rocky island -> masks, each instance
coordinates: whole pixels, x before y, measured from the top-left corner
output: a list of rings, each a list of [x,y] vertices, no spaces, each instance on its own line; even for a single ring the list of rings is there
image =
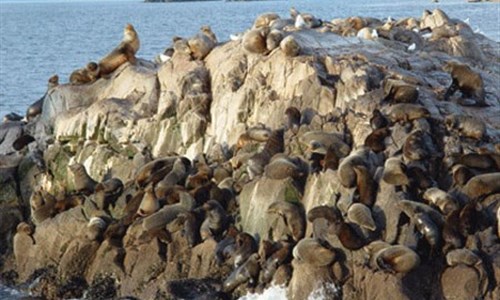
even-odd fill
[[[394,20],[354,17],[324,21],[292,9],[290,18],[268,13],[257,17],[251,29],[221,44],[207,25],[191,38],[176,38],[155,63],[134,57],[140,44],[132,25],[126,27],[122,43],[106,57],[72,73],[71,83],[58,84],[58,77],[50,78],[47,93],[29,109],[26,118],[8,114],[0,126],[0,276],[2,284],[20,287],[43,299],[235,299],[249,292],[258,293],[274,285],[287,287],[287,299],[387,299],[389,294],[394,299],[500,299],[500,209],[500,63],[499,44],[473,32],[465,22],[449,18],[442,10],[425,11],[422,17]]]

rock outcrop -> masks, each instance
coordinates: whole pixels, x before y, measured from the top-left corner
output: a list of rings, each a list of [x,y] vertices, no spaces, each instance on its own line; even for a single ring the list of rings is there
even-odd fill
[[[263,14],[255,25],[263,35],[273,31],[272,44],[279,45],[281,37],[288,41],[262,54],[247,52],[241,39],[218,44],[203,60],[178,51],[161,64],[138,59],[135,64],[125,63],[107,77],[85,85],[59,84],[44,95],[42,113],[28,122],[10,121],[0,124],[0,270],[6,274],[17,273],[16,283],[31,282],[34,295],[49,298],[79,297],[112,298],[131,296],[143,299],[190,298],[224,299],[262,290],[274,284],[287,285],[289,299],[305,299],[314,294],[331,299],[385,299],[390,294],[399,299],[498,299],[500,276],[498,222],[500,200],[500,72],[498,44],[471,31],[468,25],[436,10],[415,18],[387,21],[357,17],[321,22],[309,14],[294,12],[291,19],[281,19],[275,14]],[[453,59],[467,66],[482,85],[463,86],[442,68]],[[304,259],[301,238],[308,238],[328,256],[326,265]],[[86,191],[76,188],[83,177],[68,167],[80,163],[93,184]],[[295,57],[286,54],[289,41],[293,40]]]

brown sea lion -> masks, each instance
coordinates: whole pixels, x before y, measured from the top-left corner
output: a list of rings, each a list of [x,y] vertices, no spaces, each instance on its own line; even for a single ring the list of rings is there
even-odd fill
[[[465,194],[471,199],[478,199],[487,196],[491,194],[500,192],[500,171],[495,173],[490,173],[477,175],[471,178],[466,184],[463,189],[464,194]]]
[[[421,118],[425,118],[430,117],[430,112],[423,106],[418,104],[404,103],[396,103],[398,104],[391,105],[387,111],[387,115],[390,120],[394,123],[399,122],[407,122],[415,120]]]
[[[359,202],[369,207],[373,206],[375,202],[376,197],[378,188],[378,183],[374,180],[372,175],[366,166],[362,165],[354,165],[353,169],[356,175],[356,185],[359,195]]]
[[[301,48],[299,44],[295,38],[291,35],[290,35],[286,37],[280,42],[280,47],[284,54],[289,57],[295,57],[299,55],[301,50]]]
[[[69,170],[72,172],[74,179],[74,183],[75,191],[88,195],[94,193],[97,182],[90,177],[82,163],[76,163],[69,166]]]
[[[233,254],[234,258],[234,263],[235,267],[242,265],[252,254],[257,252],[258,248],[257,242],[255,240],[251,235],[245,232],[241,232],[236,236],[235,241],[236,245],[235,250]]]
[[[114,206],[117,199],[122,193],[124,189],[124,186],[121,180],[117,178],[112,178],[102,182],[96,185],[95,190],[95,201],[98,207],[103,210],[108,211],[110,206]]]
[[[89,62],[84,68],[78,69],[71,73],[69,80],[71,84],[79,85],[89,83],[91,83],[97,80],[99,73],[99,67],[97,63],[93,62]]]
[[[401,158],[397,157],[391,157],[386,160],[383,173],[382,178],[386,183],[398,186],[408,185],[410,181],[406,173],[407,169]]]
[[[352,223],[356,224],[363,228],[365,228],[371,231],[376,231],[376,225],[371,212],[370,208],[364,204],[360,203],[353,203],[349,208],[347,212],[347,220]]]
[[[373,130],[385,127],[389,125],[388,121],[385,117],[380,111],[379,109],[374,109],[372,113],[372,115],[369,121],[372,128]]]
[[[294,258],[302,262],[310,264],[316,267],[320,267],[329,265],[333,263],[335,259],[336,255],[334,251],[326,247],[318,240],[314,238],[305,238],[300,240],[297,244],[293,249],[293,254]]]
[[[45,94],[38,100],[29,106],[26,112],[26,118],[28,122],[38,115],[41,114],[43,106],[44,99],[50,90],[58,86],[59,82],[58,83],[59,78],[58,75],[52,75],[48,80],[47,90]]]
[[[135,183],[138,188],[143,188],[150,183],[155,184],[166,176],[172,169],[177,157],[173,156],[174,157],[168,157],[157,159],[147,163],[141,167],[137,172],[135,180]]]
[[[486,127],[483,121],[479,119],[472,116],[458,115],[451,115],[446,117],[445,122],[446,128],[450,131],[456,130],[460,136],[468,138],[472,138],[478,140],[482,140],[486,135]]]
[[[274,13],[266,13],[259,15],[255,20],[253,26],[253,28],[257,28],[266,27],[270,26],[272,21],[276,20],[280,18],[278,14]]]
[[[420,258],[418,254],[414,251],[406,246],[400,245],[394,245],[382,249],[375,254],[375,260],[378,267],[383,270],[387,270],[391,272],[400,273],[406,273],[410,271],[416,267],[420,264]]]
[[[292,106],[288,107],[285,111],[286,121],[286,129],[292,131],[292,133],[297,134],[300,126],[301,118],[301,112],[296,107]]]
[[[253,29],[244,34],[242,42],[243,48],[247,51],[251,53],[262,54],[268,54],[267,43],[267,36],[270,31],[270,27],[260,27],[262,28]]]
[[[390,101],[393,103],[415,103],[418,99],[419,94],[418,89],[414,86],[403,81],[389,78],[384,79],[382,84],[384,92],[384,101]]]
[[[200,60],[206,57],[210,51],[214,48],[217,43],[217,40],[215,36],[210,27],[205,25],[206,26],[202,26],[200,30],[201,32],[192,38],[188,39],[188,44],[191,51],[191,56],[196,60]]]
[[[131,24],[127,24],[124,29],[124,35],[122,40],[120,44],[108,54],[103,58],[99,62],[99,76],[102,77],[107,75],[113,72],[125,62],[129,62],[135,65],[136,59],[135,55],[138,50],[140,46],[140,41],[137,33],[134,28]]]
[[[443,70],[451,74],[452,79],[452,83],[445,93],[444,98],[446,100],[455,93],[457,89],[461,91],[464,96],[475,98],[477,106],[487,106],[487,103],[485,101],[485,92],[483,80],[480,74],[472,70],[468,65],[455,61],[449,61],[443,66]]]
[[[279,47],[280,45],[280,43],[283,39],[283,32],[279,30],[275,29],[274,29],[270,31],[266,38],[266,47],[269,52]]]
[[[292,237],[295,241],[298,241],[304,237],[306,224],[305,220],[305,216],[302,208],[297,204],[285,201],[276,201],[269,205],[267,212],[272,213],[278,214],[284,220],[287,225]]]
[[[383,127],[385,128],[379,128],[374,130],[367,136],[365,140],[364,145],[372,150],[373,152],[378,153],[383,151],[386,149],[385,138],[389,136],[390,136],[391,132],[389,128],[387,127]]]

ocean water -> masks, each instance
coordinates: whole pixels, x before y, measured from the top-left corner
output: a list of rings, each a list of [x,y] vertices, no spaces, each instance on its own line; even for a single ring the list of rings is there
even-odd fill
[[[441,0],[438,4],[428,0],[377,0],[373,1],[359,0],[320,0],[228,2],[219,1],[172,3],[144,3],[140,1],[66,1],[62,0],[44,1],[10,1],[0,0],[0,117],[10,112],[24,113],[29,105],[40,98],[45,93],[48,77],[58,73],[61,83],[67,82],[70,73],[90,61],[97,61],[117,45],[121,39],[125,23],[132,23],[139,34],[142,46],[136,56],[150,60],[169,46],[173,35],[188,37],[196,34],[201,25],[210,25],[220,41],[228,40],[230,34],[241,32],[250,27],[256,15],[271,11],[287,17],[289,8],[294,5],[299,11],[314,13],[320,19],[328,20],[356,15],[376,17],[382,19],[389,17],[397,18],[411,16],[420,17],[424,9],[442,8],[451,18],[468,19],[473,29],[478,29],[491,39],[500,41],[500,3],[468,3],[464,0]],[[286,289],[274,286],[263,295],[246,295],[244,300],[285,299]],[[19,292],[0,286],[0,300],[20,299]]]
[[[420,17],[424,9],[441,8],[453,18],[469,19],[473,29],[478,28],[492,39],[500,41],[500,3],[468,3],[464,0],[441,0],[438,4],[428,0],[377,0],[373,1],[359,0],[320,0],[227,2],[221,1],[170,3],[144,3],[138,0],[128,1],[78,1],[50,0],[46,1],[14,0],[0,0],[0,117],[10,112],[24,113],[29,105],[40,98],[45,93],[48,77],[58,73],[61,83],[67,82],[70,73],[90,61],[97,61],[117,45],[121,39],[124,25],[129,22],[134,25],[140,37],[141,47],[137,55],[142,58],[151,60],[169,45],[174,35],[188,37],[196,34],[200,26],[206,24],[210,25],[220,41],[228,40],[230,34],[240,32],[250,27],[255,17],[260,13],[274,11],[287,18],[290,6],[295,6],[299,11],[310,12],[323,19],[328,20],[356,15],[383,18],[390,16],[394,18],[411,16]]]

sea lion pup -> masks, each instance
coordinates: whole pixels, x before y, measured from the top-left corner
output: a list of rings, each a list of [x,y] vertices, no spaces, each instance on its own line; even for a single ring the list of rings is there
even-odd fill
[[[293,257],[299,261],[310,264],[315,267],[320,267],[329,265],[335,261],[336,255],[334,251],[326,247],[318,240],[314,238],[304,238],[299,241],[293,249]]]
[[[45,98],[50,91],[51,90],[59,85],[59,79],[58,75],[52,75],[48,80],[47,90],[45,94],[38,100],[29,106],[26,112],[26,119],[27,119],[29,123],[35,117],[42,113],[43,103]]]
[[[420,263],[420,258],[418,254],[414,251],[408,247],[401,245],[395,245],[380,249],[375,255],[375,261],[378,268],[382,270],[386,270],[390,272],[399,273],[406,273],[417,267]]]
[[[305,217],[302,207],[297,204],[285,201],[275,201],[268,206],[267,213],[273,213],[279,215],[284,221],[287,226],[292,238],[296,241],[298,241],[304,237],[305,233],[306,226]]]
[[[299,55],[301,50],[301,47],[295,38],[291,35],[290,35],[286,37],[280,42],[280,47],[284,54],[289,57],[295,57]]]
[[[205,211],[205,219],[202,224],[200,230],[200,234],[203,241],[210,237],[216,237],[220,235],[226,229],[229,224],[229,218],[226,212],[219,202],[215,200],[210,200],[203,204],[203,208]]]
[[[93,62],[89,62],[84,68],[78,69],[72,72],[69,79],[70,83],[75,85],[79,85],[88,83],[92,83],[97,80],[99,73],[99,67],[97,63]]]
[[[267,44],[267,36],[270,31],[270,27],[262,27],[260,28],[252,29],[244,34],[242,42],[243,47],[247,52],[259,54],[264,54],[264,55],[268,53]]]
[[[386,149],[385,138],[391,135],[391,130],[387,127],[383,128],[381,128],[373,130],[366,138],[364,144],[367,147],[373,151],[373,152],[378,153],[383,151]]]
[[[448,193],[440,189],[435,187],[431,187],[425,191],[423,195],[423,199],[434,205],[438,207],[443,214],[447,215],[453,211],[460,208],[454,197]]]
[[[500,192],[500,171],[495,173],[490,173],[477,175],[473,177],[467,182],[463,188],[463,193],[468,196],[471,200],[476,199],[481,199],[491,194]]]
[[[460,63],[456,61],[449,61],[443,66],[443,70],[450,73],[452,78],[452,82],[450,86],[447,90],[444,96],[444,99],[447,100],[455,93],[457,89],[461,91],[464,96],[474,98],[477,106],[487,106],[487,103],[485,101],[485,92],[483,80],[480,74],[472,70],[468,65]]]
[[[131,24],[127,24],[124,29],[123,38],[120,44],[108,54],[103,58],[99,61],[98,65],[99,71],[99,78],[110,74],[127,61],[135,65],[136,59],[135,55],[138,50],[140,46],[140,41],[137,33],[134,28]]]
[[[236,246],[233,254],[234,260],[234,267],[238,267],[244,263],[252,254],[257,252],[258,248],[257,242],[255,240],[251,235],[245,232],[241,232],[236,236],[235,241]]]
[[[295,136],[298,132],[300,127],[301,119],[301,113],[297,107],[291,106],[292,107],[288,107],[285,111],[285,119],[286,117],[285,128],[286,130],[290,130]]]
[[[371,231],[376,231],[376,225],[374,220],[372,216],[370,208],[364,204],[360,203],[353,203],[349,208],[347,212],[347,220],[352,223],[356,224],[363,228],[365,228]]]
[[[90,177],[87,172],[83,164],[79,163],[76,163],[69,166],[69,170],[73,173],[74,187],[76,192],[81,193],[87,195],[94,193],[97,182]]]
[[[383,173],[382,178],[386,183],[397,186],[404,186],[409,184],[409,179],[406,173],[407,168],[403,162],[400,157],[391,157],[386,160]]]
[[[258,29],[256,28],[268,27],[270,26],[272,21],[279,19],[280,19],[279,15],[275,13],[266,13],[259,15],[255,20],[253,26],[253,28]]]
[[[137,187],[142,189],[150,183],[155,184],[166,176],[172,169],[177,157],[173,156],[174,157],[168,157],[157,159],[147,163],[141,167],[137,172],[135,180],[135,183]]]
[[[379,109],[374,109],[372,113],[372,115],[369,121],[370,123],[371,128],[375,130],[380,128],[387,127],[389,124],[388,120],[385,117],[380,111]]]
[[[112,178],[102,182],[96,185],[95,190],[95,201],[99,209],[109,211],[110,206],[114,207],[115,203],[118,198],[122,193],[124,189],[124,186],[121,180],[117,178]]]
[[[280,43],[283,39],[283,32],[279,30],[275,29],[272,29],[269,33],[266,38],[266,47],[269,52],[279,47],[280,45]]]
[[[353,169],[356,175],[356,185],[359,197],[359,202],[367,206],[372,207],[375,202],[378,188],[378,184],[373,178],[372,174],[366,166],[362,165],[354,165]]]
[[[448,131],[458,131],[459,135],[466,138],[470,138],[478,140],[482,140],[486,135],[486,127],[483,121],[472,116],[458,115],[450,115],[445,118],[445,124]]]
[[[201,33],[197,34],[195,37],[188,39],[188,44],[191,51],[191,56],[196,60],[201,60],[207,56],[210,51],[214,48],[217,43],[217,39],[209,26],[205,25],[200,28]]]
[[[384,93],[384,97],[383,101],[390,101],[393,103],[414,103],[418,100],[419,94],[418,89],[414,86],[405,82],[402,80],[398,80],[390,78],[385,78],[382,83]]]
[[[229,276],[223,283],[223,291],[230,293],[239,286],[244,283],[248,283],[249,285],[254,286],[257,282],[258,276],[261,269],[259,261],[259,255],[256,253],[254,253],[240,266],[233,271]]]
[[[425,118],[430,117],[430,112],[423,106],[418,104],[404,103],[398,103],[390,106],[386,111],[387,111],[386,115],[392,123],[403,122],[409,122],[421,118]]]

